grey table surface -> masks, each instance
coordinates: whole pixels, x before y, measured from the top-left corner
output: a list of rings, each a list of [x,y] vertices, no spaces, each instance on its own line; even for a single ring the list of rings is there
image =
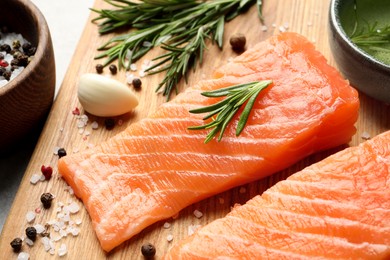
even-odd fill
[[[90,12],[89,8],[93,6],[93,0],[68,0],[64,1],[40,0],[31,0],[42,12],[49,26],[54,48],[56,67],[56,96],[60,87],[65,74]],[[2,230],[10,208],[12,204],[21,181],[34,149],[40,133],[39,130],[32,133],[23,141],[2,155],[0,155],[0,231]]]

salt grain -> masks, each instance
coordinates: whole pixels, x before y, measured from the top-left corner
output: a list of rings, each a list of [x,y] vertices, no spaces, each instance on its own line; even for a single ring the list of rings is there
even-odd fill
[[[82,220],[81,219],[77,219],[75,222],[76,225],[80,225],[82,222]]]
[[[34,221],[36,216],[36,214],[32,211],[28,211],[26,215],[26,219],[28,223],[30,223]]]
[[[72,202],[71,204],[67,206],[68,209],[70,213],[74,214],[76,213],[80,210],[80,206],[75,202]]]
[[[134,63],[133,62],[130,66],[130,70],[132,71],[136,71],[137,69],[137,65]]]
[[[98,129],[98,126],[99,128],[98,122],[94,121],[93,123],[92,121],[91,128],[94,130]]]
[[[286,32],[287,29],[283,26],[280,26],[279,29],[280,32]]]
[[[28,253],[24,252],[20,252],[18,255],[17,260],[27,260],[31,257],[30,256]]]
[[[35,226],[34,224],[34,228],[36,229],[37,234],[40,234],[44,232],[45,231],[45,227],[44,226],[40,224],[36,224]]]
[[[63,242],[58,250],[58,254],[60,257],[66,255],[67,253],[67,247]]]
[[[367,132],[366,131],[361,134],[361,138],[367,140],[371,138],[371,135]]]
[[[40,181],[42,175],[34,174],[33,174],[30,179],[30,183],[35,185],[37,183]]]
[[[44,249],[46,252],[55,247],[54,246],[52,239],[51,241],[48,237],[47,237],[42,237],[41,241],[44,247]]]
[[[167,237],[167,241],[170,242],[173,240],[173,235],[171,234],[170,233]]]
[[[58,155],[58,150],[59,152],[60,147],[57,146],[53,148],[53,153],[54,155]]]
[[[165,222],[163,226],[165,229],[169,229],[171,226],[172,225],[168,222]]]
[[[204,215],[203,214],[202,212],[198,210],[194,210],[194,212],[193,213],[196,218],[200,218]]]
[[[261,28],[262,31],[265,32],[269,29],[268,28],[266,25],[263,25]]]
[[[32,239],[27,238],[26,237],[24,241],[29,247],[30,245],[30,247],[34,245],[34,241],[30,240]]]

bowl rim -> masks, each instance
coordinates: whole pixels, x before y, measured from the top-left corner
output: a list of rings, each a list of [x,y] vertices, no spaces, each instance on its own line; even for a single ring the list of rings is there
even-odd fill
[[[50,40],[50,37],[45,37],[45,34],[51,35],[49,33],[49,28],[47,23],[43,15],[39,9],[31,1],[17,0],[13,0],[13,5],[22,5],[27,9],[31,11],[30,14],[33,19],[37,21],[36,25],[37,25],[38,39],[37,48],[34,57],[28,65],[24,68],[22,72],[13,79],[6,84],[0,88],[0,96],[4,95],[12,90],[18,86],[21,82],[25,80],[28,76],[39,64],[39,60],[44,56],[44,52]]]
[[[371,55],[370,55],[357,46],[356,44],[352,42],[352,40],[348,37],[341,24],[339,12],[340,2],[342,2],[342,0],[331,0],[330,5],[330,19],[333,26],[337,33],[349,47],[355,51],[359,56],[361,58],[378,67],[387,72],[390,72],[390,63],[389,65],[383,62],[376,59]]]

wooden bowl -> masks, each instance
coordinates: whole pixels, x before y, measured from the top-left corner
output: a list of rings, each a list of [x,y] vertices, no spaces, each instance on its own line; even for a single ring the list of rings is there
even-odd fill
[[[361,92],[373,98],[386,103],[390,103],[390,65],[383,62],[375,58],[363,50],[351,41],[346,30],[345,26],[342,21],[354,22],[353,0],[331,0],[329,12],[329,38],[330,48],[338,67],[343,75],[350,81],[351,85]],[[364,11],[360,14],[366,14],[368,9],[376,8],[385,15],[390,11],[390,2],[387,0],[365,0],[358,3],[364,3],[367,8],[363,8]]]
[[[51,38],[48,26],[44,17],[37,7],[28,0],[14,0],[10,1],[2,1],[0,11],[0,25],[7,26],[10,32],[19,33],[33,45],[37,47],[37,49],[33,59],[20,74],[10,81],[4,86],[0,88],[0,153],[4,151],[7,147],[26,136],[28,133],[41,127],[43,122],[46,118],[54,98],[55,86],[55,65],[53,49]]]

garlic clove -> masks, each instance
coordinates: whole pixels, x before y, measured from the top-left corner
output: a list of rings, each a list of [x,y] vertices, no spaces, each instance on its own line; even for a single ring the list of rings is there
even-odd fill
[[[138,105],[138,100],[134,93],[124,84],[114,79],[108,78],[108,77],[96,74],[89,73],[81,76],[78,85],[78,98],[82,106],[89,113],[98,116],[105,117],[118,116],[131,111]]]

